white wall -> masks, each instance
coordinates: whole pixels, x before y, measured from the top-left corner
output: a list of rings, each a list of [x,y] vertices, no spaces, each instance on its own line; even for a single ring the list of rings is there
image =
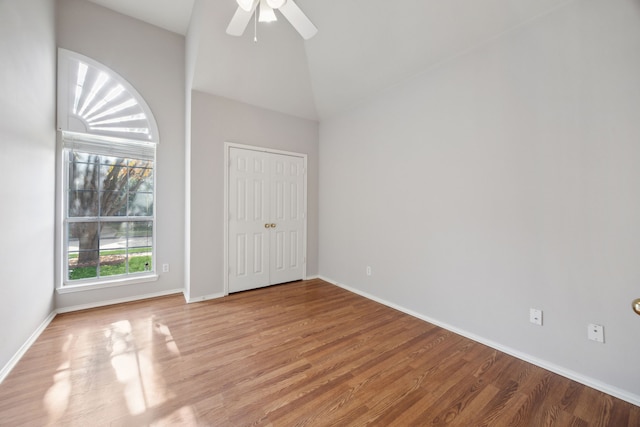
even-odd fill
[[[640,4],[637,0],[583,0],[574,2],[391,89],[365,105],[320,124],[320,271],[322,276],[524,355],[640,404],[640,318],[631,311],[631,301],[640,296]],[[605,325],[605,345],[586,340],[588,322]],[[544,309],[544,327],[528,323],[529,307]],[[365,276],[366,265],[372,266],[372,277]]]
[[[224,293],[224,184],[224,142],[230,142],[308,154],[308,215],[307,276],[318,274],[318,122],[295,117],[192,90],[191,121],[191,161],[190,178],[191,183],[190,230],[190,276],[187,283],[189,297],[193,300],[204,297],[219,296]]]
[[[28,1],[0,1],[0,138],[0,169],[3,179],[0,189],[0,269],[2,276],[0,287],[0,372],[53,310],[53,284],[54,190],[53,179],[55,167],[55,16],[53,0],[32,0]]]
[[[156,210],[157,228],[156,232],[157,246],[156,261],[159,267],[165,263],[170,265],[170,273],[164,273],[158,268],[159,280],[155,282],[57,295],[57,306],[62,309],[96,302],[121,299],[184,288],[184,187],[185,165],[184,161],[185,119],[185,41],[184,37],[120,14],[86,1],[76,0],[58,0],[58,13],[57,32],[59,46],[91,57],[117,72],[136,88],[150,106],[159,127],[160,141],[157,151]]]

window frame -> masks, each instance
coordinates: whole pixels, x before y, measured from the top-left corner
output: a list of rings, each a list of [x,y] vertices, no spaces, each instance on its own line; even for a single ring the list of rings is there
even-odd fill
[[[137,283],[150,279],[157,278],[156,269],[156,208],[155,203],[156,169],[155,159],[152,162],[152,198],[153,202],[151,208],[152,216],[132,216],[128,215],[112,216],[102,216],[99,211],[96,216],[75,217],[69,216],[70,174],[71,163],[68,158],[74,150],[66,147],[63,142],[61,149],[62,153],[62,179],[63,183],[62,192],[63,221],[62,226],[62,260],[61,267],[63,276],[61,288],[76,289],[83,287],[89,287],[94,290],[98,285],[114,283],[119,284]],[[85,223],[89,222],[105,223],[110,222],[124,222],[133,223],[138,222],[151,223],[153,232],[151,238],[152,251],[151,256],[151,267],[149,271],[128,273],[101,277],[98,269],[98,276],[94,278],[80,279],[69,279],[69,250],[68,231],[70,224]],[[93,155],[106,156],[89,150],[77,150],[78,152]],[[65,134],[61,135],[64,143]],[[119,153],[111,153],[116,157]],[[103,192],[98,188],[98,193]],[[99,246],[97,252],[101,252]],[[120,157],[127,159],[131,157]]]
[[[158,129],[154,118],[149,107],[137,91],[119,75],[107,67],[85,56],[59,48],[58,53],[58,116],[56,138],[56,217],[55,284],[57,293],[66,293],[150,282],[158,280],[157,253],[157,182],[158,166],[157,161]],[[67,160],[75,142],[79,145],[78,152],[129,159],[137,159],[136,154],[138,150],[144,150],[147,159],[152,161],[152,216],[133,216],[129,215],[102,217],[98,211],[98,217],[82,217],[69,221],[69,175],[71,162]],[[69,128],[70,118],[68,95],[73,85],[66,76],[72,60],[83,62],[104,72],[124,86],[130,95],[135,98],[146,113],[150,132],[148,139],[139,139],[119,138],[93,133],[84,133]],[[151,241],[152,245],[151,264],[150,270],[146,271],[91,278],[70,280],[68,275],[69,259],[68,225],[72,223],[89,222],[94,220],[101,222],[150,222],[152,229]]]

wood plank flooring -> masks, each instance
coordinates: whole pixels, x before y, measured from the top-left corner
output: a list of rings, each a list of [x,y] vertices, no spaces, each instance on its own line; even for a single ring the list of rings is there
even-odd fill
[[[222,299],[186,305],[182,296],[173,296],[57,316],[0,386],[0,426],[153,426],[170,425],[201,426],[587,426],[640,427],[640,408],[579,384],[319,280],[311,280],[236,294]]]

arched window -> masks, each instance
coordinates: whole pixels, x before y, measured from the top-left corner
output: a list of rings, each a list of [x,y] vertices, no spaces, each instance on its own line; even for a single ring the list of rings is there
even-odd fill
[[[59,48],[58,57],[58,116],[57,125],[60,157],[59,202],[60,225],[58,234],[60,275],[58,282],[58,291],[85,289],[103,285],[123,284],[155,279],[155,160],[158,131],[154,118],[146,102],[128,82],[107,67],[85,56]]]

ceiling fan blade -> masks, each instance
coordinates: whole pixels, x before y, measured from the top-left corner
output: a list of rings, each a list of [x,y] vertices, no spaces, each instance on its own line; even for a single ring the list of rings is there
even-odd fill
[[[258,4],[258,0],[254,0],[250,11],[247,11],[240,7],[238,7],[229,24],[226,31],[228,35],[237,36],[242,36],[252,17]]]
[[[307,17],[293,0],[288,0],[278,9],[306,41],[316,34],[318,30],[314,25]]]

